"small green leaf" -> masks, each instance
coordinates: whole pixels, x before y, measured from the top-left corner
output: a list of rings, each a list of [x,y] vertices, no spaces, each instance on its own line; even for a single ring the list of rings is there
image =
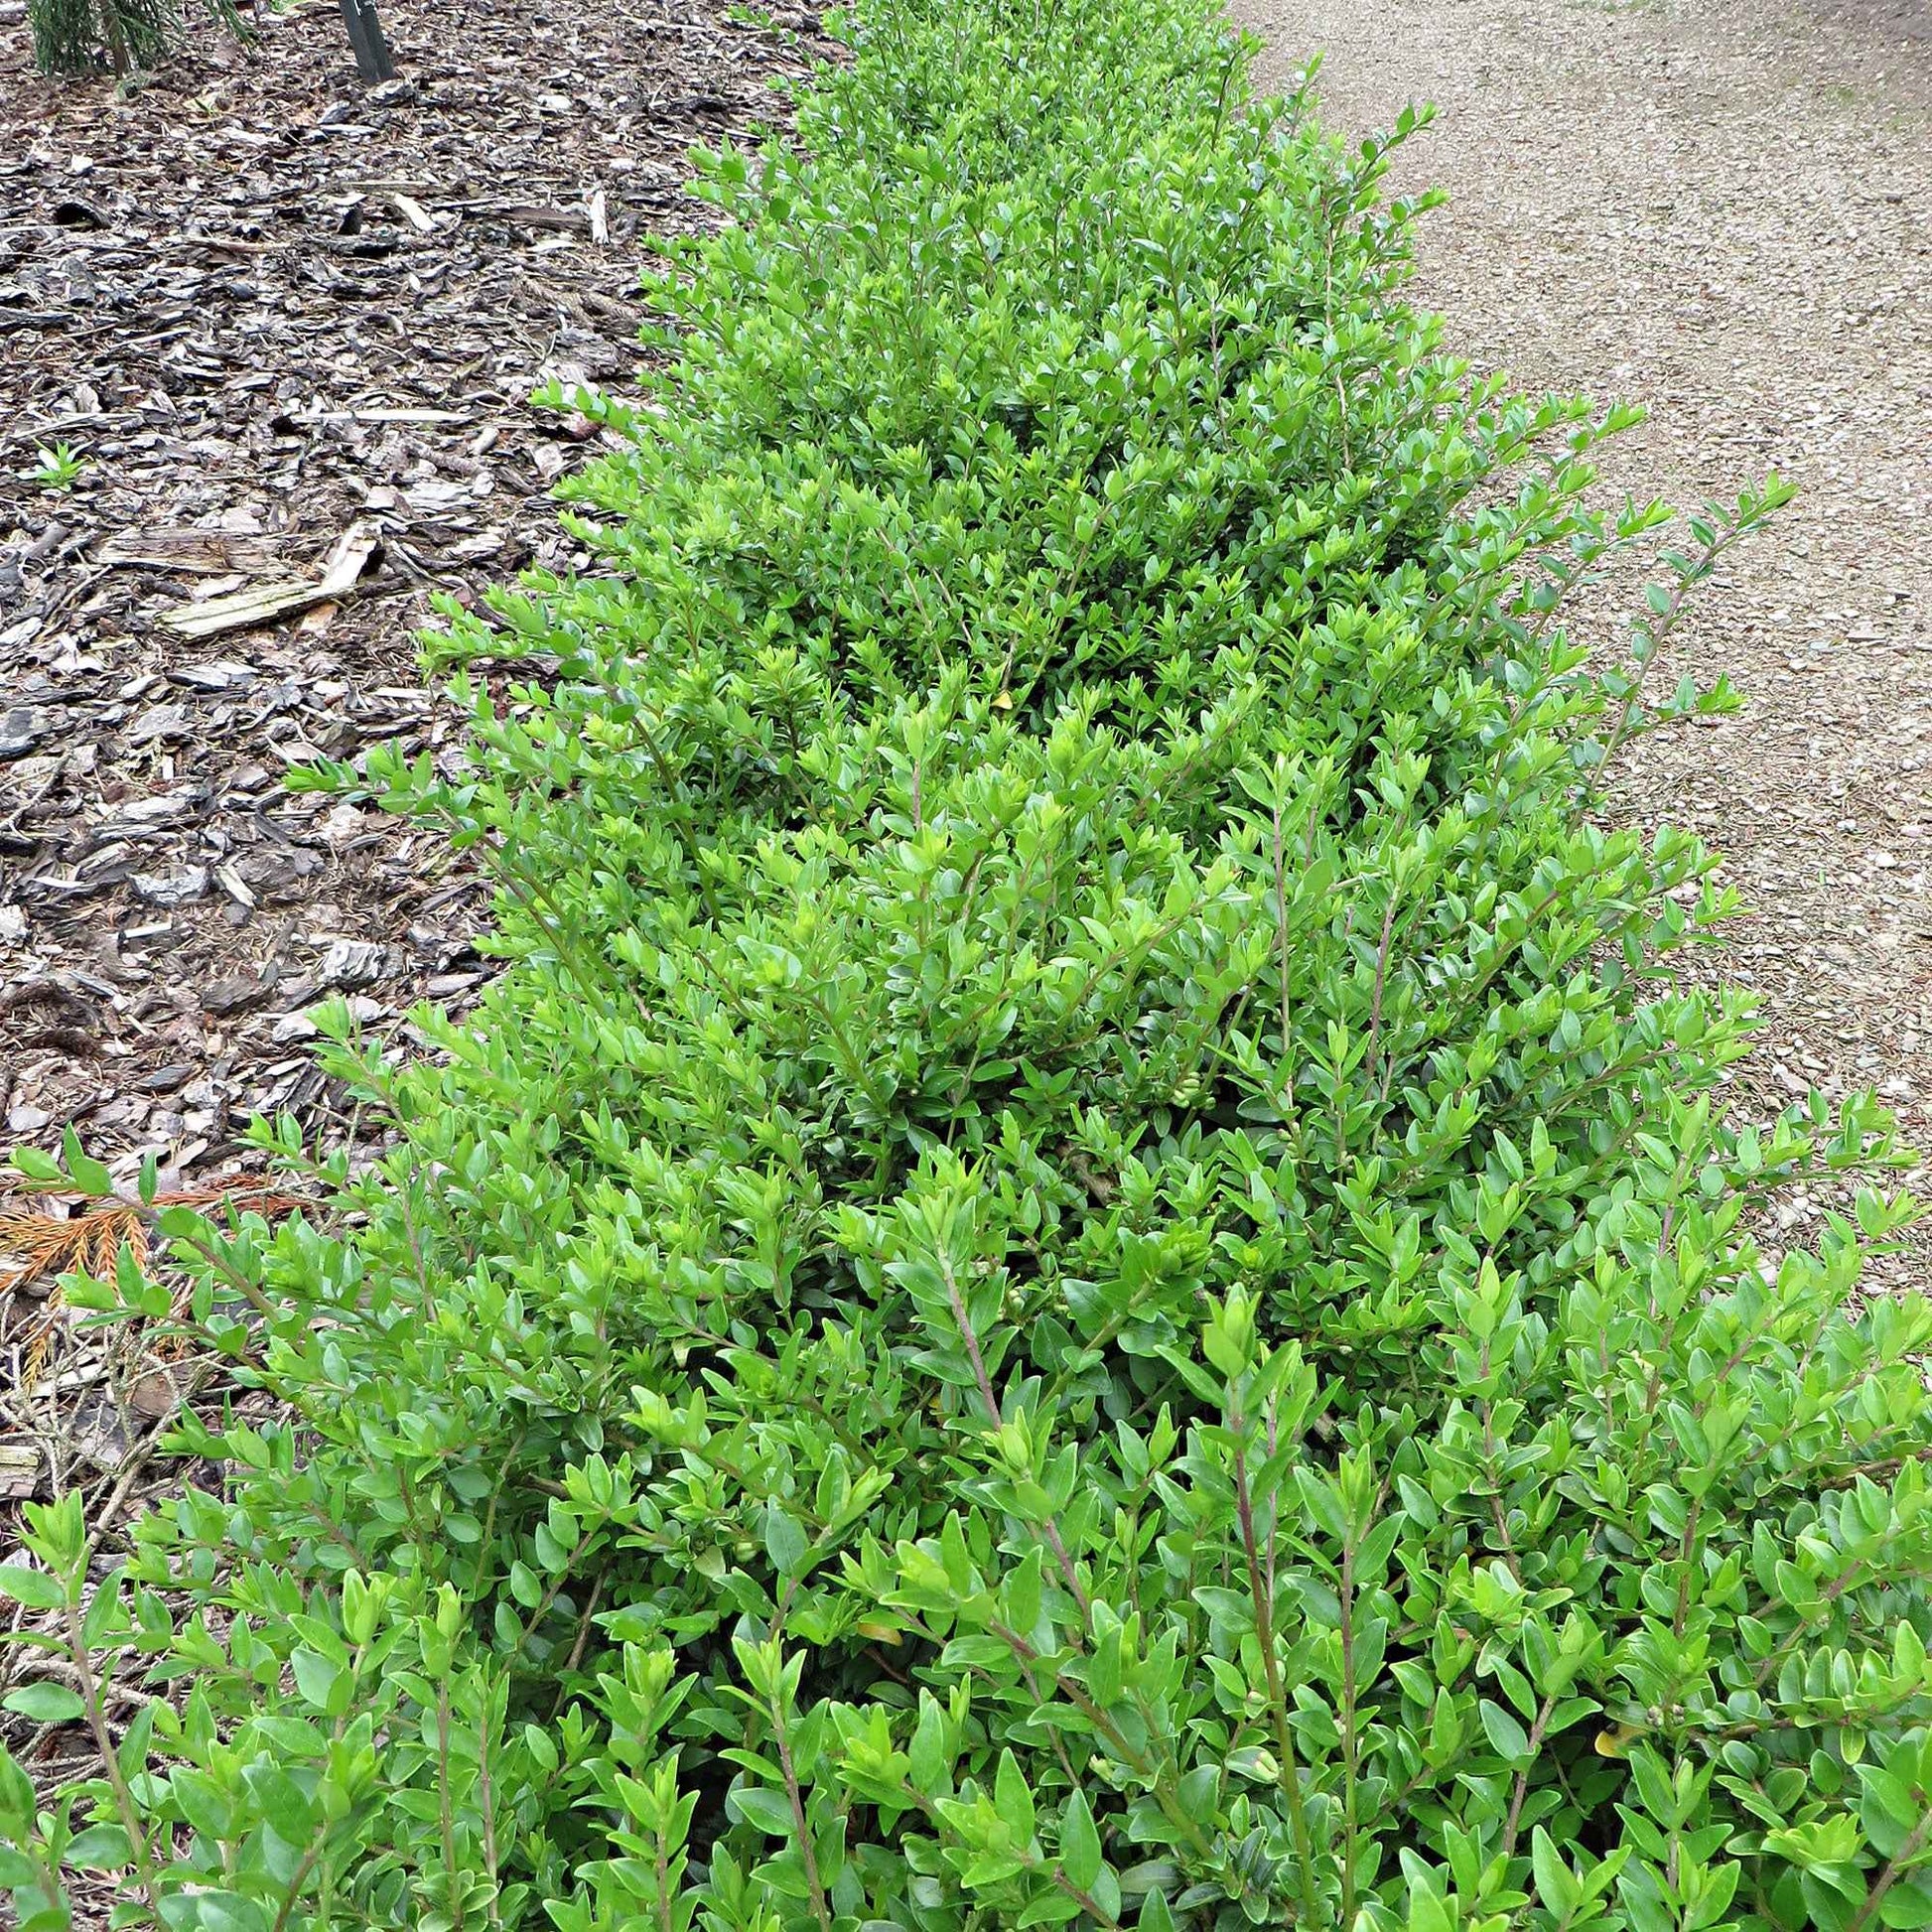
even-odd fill
[[[1083,1908],[1078,1900],[1065,1892],[1056,1889],[1039,1891],[1012,1922],[1016,1932],[1028,1932],[1032,1927],[1068,1924],[1080,1915]]]
[[[83,1699],[71,1689],[45,1681],[22,1686],[9,1693],[0,1704],[6,1710],[26,1717],[38,1723],[67,1723],[82,1717],[86,1708]]]
[[[63,1148],[67,1171],[75,1188],[89,1196],[99,1198],[113,1196],[115,1189],[111,1174],[102,1164],[85,1154],[74,1127],[69,1126],[64,1131]]]
[[[78,1833],[66,1848],[64,1859],[69,1865],[97,1869],[111,1869],[126,1866],[134,1861],[131,1842],[125,1829],[119,1824],[106,1823],[93,1826]]]
[[[804,1565],[809,1546],[804,1530],[788,1513],[776,1504],[767,1506],[764,1523],[764,1543],[767,1555],[781,1579],[797,1577]]]
[[[1519,1721],[1501,1705],[1489,1700],[1482,1700],[1479,1709],[1480,1721],[1491,1744],[1508,1763],[1517,1764],[1527,1761],[1532,1754],[1528,1736]]]
[[[1147,1895],[1137,1922],[1138,1932],[1175,1932],[1174,1921],[1165,1896],[1160,1890],[1152,1890]]]
[[[1533,1830],[1531,1845],[1532,1867],[1537,1889],[1538,1901],[1561,1921],[1572,1917],[1581,1897],[1581,1888],[1573,1872],[1558,1853],[1548,1833],[1540,1825]]]
[[[1035,1545],[1017,1569],[1008,1578],[1005,1585],[1006,1601],[1013,1628],[1024,1635],[1031,1635],[1038,1621],[1041,1604],[1042,1558],[1040,1549]]]
[[[1886,1893],[1880,1907],[1880,1917],[1885,1926],[1895,1928],[1895,1932],[1915,1932],[1932,1923],[1932,1882],[1907,1876],[1896,1881]]]
[[[937,1701],[928,1694],[921,1693],[918,1721],[908,1747],[909,1773],[913,1787],[928,1798],[944,1795],[951,1789],[950,1760],[945,1747],[946,1719]]]
[[[297,1687],[304,1700],[318,1710],[327,1710],[339,1673],[337,1665],[314,1649],[305,1646],[295,1650],[290,1660]]]
[[[789,1837],[795,1832],[795,1821],[788,1800],[782,1792],[744,1783],[730,1794],[730,1807],[734,1813],[770,1836]]]
[[[1034,1798],[1012,1750],[1008,1748],[1002,1751],[995,1777],[994,1801],[996,1810],[1021,1848],[1031,1844],[1036,1830]]]
[[[1076,1788],[1068,1800],[1062,1816],[1060,1836],[1060,1864],[1067,1879],[1082,1890],[1090,1890],[1102,1867],[1102,1852],[1094,1820],[1083,1792]]]
[[[30,1608],[49,1609],[61,1607],[67,1602],[66,1592],[58,1579],[46,1572],[16,1562],[0,1566],[0,1592]]]
[[[316,1827],[317,1811],[315,1802],[288,1772],[270,1764],[259,1763],[244,1767],[243,1775],[268,1824],[286,1844],[299,1846],[306,1842]]]

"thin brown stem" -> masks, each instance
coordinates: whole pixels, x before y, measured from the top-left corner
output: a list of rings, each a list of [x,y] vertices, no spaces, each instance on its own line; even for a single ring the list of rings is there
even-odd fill
[[[1398,902],[1397,896],[1392,887],[1378,945],[1373,987],[1368,1044],[1364,1058],[1364,1078],[1369,1085],[1375,1082],[1380,1042],[1386,975],[1389,961],[1393,928]]]
[[[768,1709],[785,1788],[814,1910],[822,1932],[832,1932],[832,1918],[819,1871],[815,1847],[803,1804],[802,1793],[789,1740],[786,1715],[778,1684],[782,1676],[783,1665],[781,1656]]]
[[[1002,1413],[985,1363],[976,1330],[970,1316],[949,1256],[940,1253],[940,1268],[952,1312],[966,1348],[981,1400],[991,1425],[997,1431],[1003,1428]],[[1049,1513],[1040,1526],[1084,1622],[1090,1614],[1090,1603],[1076,1572],[1054,1516]]]
[[[1860,1932],[1878,1909],[1894,1881],[1924,1848],[1932,1832],[1932,1809],[1922,1817],[1884,1867],[1857,1912],[1846,1927],[1846,1932]]]
[[[1546,1696],[1534,1719],[1528,1737],[1530,1760],[1519,1771],[1515,1780],[1501,1848],[1501,1857],[1506,1861],[1513,1855],[1520,1827],[1521,1814],[1526,1800],[1531,1771],[1547,1725],[1555,1708],[1555,1698]]]
[[[99,1683],[92,1669],[80,1603],[70,1596],[65,1611],[69,1653],[78,1679],[86,1723],[101,1758],[103,1770],[131,1845],[143,1898],[151,1915],[160,1922],[156,1875],[152,1850],[143,1827],[141,1814],[121,1766],[99,1693]]]
[[[1296,1846],[1304,1914],[1311,1924],[1318,1922],[1312,1842],[1305,1805],[1280,1660],[1277,1656],[1272,1600],[1264,1585],[1244,1447],[1236,1447],[1233,1456],[1237,1511],[1247,1564],[1249,1583],[1279,1756],[1279,1778]],[[1238,1414],[1229,1418],[1230,1427],[1239,1440],[1245,1426]]]

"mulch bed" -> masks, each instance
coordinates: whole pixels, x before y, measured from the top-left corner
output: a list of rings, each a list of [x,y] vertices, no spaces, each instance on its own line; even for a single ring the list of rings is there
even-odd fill
[[[152,1154],[172,1189],[207,1190],[246,1167],[240,1136],[251,1115],[293,1113],[317,1141],[341,1140],[343,1111],[311,1055],[314,1005],[344,995],[370,1032],[406,1049],[405,1011],[423,997],[461,1007],[489,971],[475,947],[488,894],[439,840],[369,810],[285,788],[290,768],[384,743],[454,761],[461,732],[419,674],[415,635],[439,591],[470,605],[524,566],[578,563],[549,496],[558,477],[589,454],[590,423],[530,406],[540,382],[621,386],[636,363],[637,275],[652,236],[704,226],[712,212],[685,193],[688,148],[782,118],[773,77],[804,72],[818,49],[803,11],[766,30],[736,21],[726,0],[384,0],[399,80],[364,89],[335,0],[266,12],[253,49],[199,21],[193,44],[135,88],[36,74],[20,0],[0,0],[0,1144],[56,1148],[69,1125],[124,1185]],[[20,1239],[1,1258],[0,1492],[16,1499],[78,1479],[109,1494],[148,1427],[124,1403],[65,1475],[30,1448],[47,1387],[69,1423],[110,1371],[69,1341],[37,1395],[50,1270],[22,1270]],[[25,475],[63,444],[84,465],[67,491]],[[291,609],[230,626],[238,600],[284,591]],[[334,563],[340,592],[315,594]]]

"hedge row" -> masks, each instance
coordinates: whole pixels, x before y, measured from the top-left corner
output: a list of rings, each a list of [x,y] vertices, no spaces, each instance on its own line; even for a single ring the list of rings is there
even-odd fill
[[[1925,1306],[1856,1298],[1862,1254],[1913,1211],[1874,1193],[1773,1267],[1747,1231],[1779,1190],[1892,1159],[1875,1106],[1733,1130],[1714,1095],[1745,1044],[1747,1004],[1679,974],[1733,906],[1696,839],[1600,829],[1601,767],[1633,733],[1730,699],[1649,686],[1686,590],[1783,495],[1775,484],[1690,521],[1621,669],[1591,675],[1561,624],[1564,596],[1668,513],[1590,506],[1590,447],[1631,417],[1474,382],[1401,296],[1413,209],[1377,200],[1387,148],[1341,149],[1295,99],[1254,98],[1242,47],[1201,0],[876,0],[799,106],[797,143],[703,158],[702,186],[734,219],[652,283],[669,368],[604,417],[630,437],[574,487],[599,574],[507,596],[446,640],[455,658],[531,653],[530,680],[495,705],[459,670],[473,760],[320,773],[443,825],[496,869],[502,979],[464,1026],[420,1016],[436,1054],[400,1068],[345,1038],[336,1057],[405,1138],[317,1224],[170,1220],[197,1285],[193,1319],[286,1418],[179,1433],[228,1478],[153,1514],[106,1582],[76,1505],[48,1508],[1,1587],[53,1612],[76,1705],[124,1645],[186,1697],[139,1707],[104,1781],[50,1801],[0,1763],[0,1869],[27,1927],[66,1925],[63,1867],[119,1873],[126,1921],[195,1928],[519,1926],[945,1932],[1001,1927],[1867,1927],[1932,1921],[1932,1766]]]

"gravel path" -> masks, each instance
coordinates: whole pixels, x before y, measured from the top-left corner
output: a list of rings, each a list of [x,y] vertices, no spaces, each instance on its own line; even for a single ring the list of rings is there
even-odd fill
[[[1235,0],[1235,17],[1264,38],[1263,81],[1282,87],[1312,49],[1325,55],[1318,89],[1327,123],[1352,135],[1388,124],[1408,99],[1435,101],[1439,120],[1397,160],[1396,186],[1444,185],[1451,201],[1424,221],[1417,295],[1448,318],[1448,340],[1480,366],[1509,368],[1524,386],[1620,395],[1650,405],[1651,417],[1604,466],[1614,486],[1689,503],[1778,469],[1803,490],[1771,530],[1741,551],[1674,641],[1668,679],[1728,673],[1750,702],[1740,718],[1648,742],[1630,764],[1622,794],[1638,820],[1688,823],[1717,845],[1753,915],[1737,926],[1722,970],[1764,996],[1763,1045],[1741,1080],[1764,1100],[1876,1086],[1900,1112],[1915,1146],[1932,1148],[1932,0],[1859,0],[1805,7],[1759,0]],[[1607,636],[1610,624],[1587,613],[1579,629]]]

